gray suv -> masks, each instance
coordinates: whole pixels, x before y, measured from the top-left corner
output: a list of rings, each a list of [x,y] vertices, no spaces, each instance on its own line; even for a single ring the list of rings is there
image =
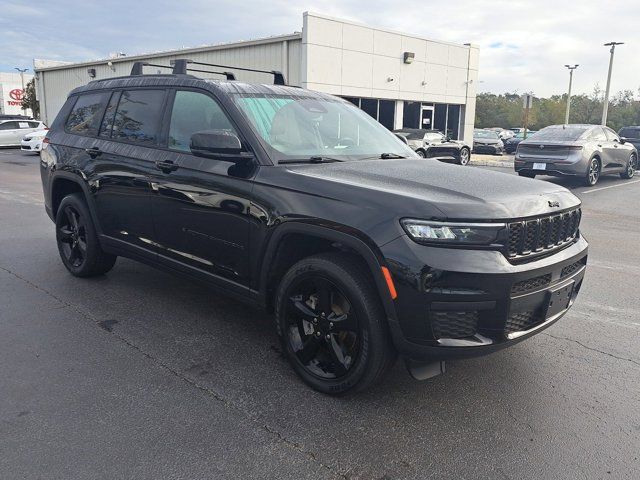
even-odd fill
[[[531,138],[523,141],[518,146],[515,157],[515,170],[521,176],[533,178],[538,174],[557,176],[573,176],[582,178],[587,187],[596,184],[601,175],[618,173],[623,178],[632,178],[637,167],[638,152],[634,146],[622,139],[610,128],[601,126],[572,124],[573,125],[554,125],[542,129]]]

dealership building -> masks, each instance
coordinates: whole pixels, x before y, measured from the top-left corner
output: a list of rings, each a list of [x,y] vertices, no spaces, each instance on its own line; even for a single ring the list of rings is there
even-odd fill
[[[33,77],[33,75],[26,73],[21,74],[17,72],[0,72],[0,114],[9,115],[31,115],[31,109],[23,110],[21,105],[24,92],[24,87]]]
[[[132,56],[115,55],[108,59],[78,63],[53,64],[46,61],[33,61],[42,120],[50,125],[72,89],[95,79],[129,75],[134,62],[140,61],[152,64],[144,67],[144,73],[169,73],[163,66],[169,66],[172,60],[185,58],[198,62],[264,70],[277,70],[283,73],[288,84],[341,96],[358,106],[390,129],[405,128],[424,128],[446,131],[454,138],[472,141],[479,61],[479,48],[471,44],[455,44],[364,25],[313,13],[303,13],[302,32],[260,39]],[[223,68],[234,73],[239,81],[267,83],[273,81],[273,75]],[[222,78],[215,75],[199,72],[193,74],[206,78]]]

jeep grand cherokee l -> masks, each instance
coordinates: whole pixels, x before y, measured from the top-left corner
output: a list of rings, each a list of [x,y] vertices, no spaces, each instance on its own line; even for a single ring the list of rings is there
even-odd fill
[[[314,389],[336,395],[364,389],[380,378],[401,354],[414,376],[425,378],[441,371],[444,360],[486,354],[518,342],[545,329],[565,314],[581,288],[587,257],[587,243],[580,233],[580,201],[564,187],[477,169],[472,178],[460,167],[422,158],[364,112],[338,97],[292,87],[199,79],[182,73],[166,75],[141,75],[94,81],[71,92],[50,130],[40,159],[46,211],[54,222],[61,261],[71,274],[80,277],[104,274],[113,267],[117,256],[127,257],[210,284],[235,297],[275,312],[275,324],[284,352],[299,376]]]

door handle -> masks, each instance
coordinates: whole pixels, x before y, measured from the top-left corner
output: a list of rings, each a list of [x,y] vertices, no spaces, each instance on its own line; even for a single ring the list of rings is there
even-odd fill
[[[102,151],[97,147],[93,147],[85,149],[86,153],[92,158],[95,158],[101,155],[102,153]]]
[[[174,161],[167,160],[165,161],[159,161],[155,162],[157,168],[165,173],[169,173],[178,169],[180,167],[173,162]]]

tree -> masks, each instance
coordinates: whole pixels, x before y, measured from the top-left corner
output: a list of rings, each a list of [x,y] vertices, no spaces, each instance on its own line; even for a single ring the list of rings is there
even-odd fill
[[[32,78],[27,84],[25,88],[21,105],[23,109],[31,109],[33,118],[39,118],[40,112],[39,103],[36,98],[35,82],[35,78]]]

